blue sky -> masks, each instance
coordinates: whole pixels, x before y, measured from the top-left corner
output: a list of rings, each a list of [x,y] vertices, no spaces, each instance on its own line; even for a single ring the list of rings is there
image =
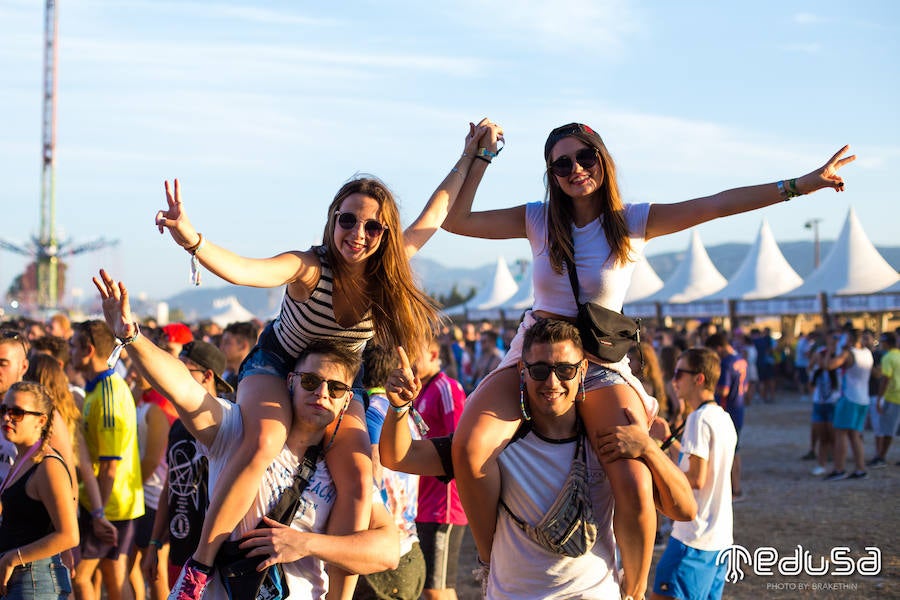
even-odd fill
[[[58,228],[79,243],[103,236],[121,240],[118,247],[71,259],[70,288],[92,295],[89,278],[102,265],[126,281],[134,292],[160,298],[188,287],[188,256],[153,228],[153,215],[164,204],[163,179],[179,176],[189,216],[203,234],[238,253],[261,256],[318,243],[333,192],[356,171],[378,174],[399,196],[405,223],[410,221],[458,157],[468,122],[486,115],[505,126],[508,147],[491,166],[475,200],[476,209],[496,208],[543,198],[542,142],[551,128],[577,119],[600,131],[617,162],[622,189],[627,201],[673,202],[733,187],[798,176],[822,163],[843,144],[850,143],[859,160],[845,170],[846,193],[824,191],[758,212],[705,224],[699,229],[704,243],[752,242],[763,216],[769,220],[777,241],[812,239],[803,222],[819,216],[823,240],[835,238],[851,205],[875,244],[898,245],[894,174],[900,155],[900,113],[897,109],[900,7],[896,2],[766,1],[747,3],[612,1],[426,2],[214,2],[63,0],[59,4],[59,65],[57,175]],[[37,231],[39,218],[43,1],[3,0],[0,4],[0,120],[0,175],[4,181],[0,238],[20,243]],[[441,232],[423,250],[423,256],[454,266],[480,266],[502,254],[510,261],[530,255],[526,241],[475,241]],[[25,260],[0,252],[0,290],[22,271]],[[687,247],[685,232],[651,242],[648,255]]]

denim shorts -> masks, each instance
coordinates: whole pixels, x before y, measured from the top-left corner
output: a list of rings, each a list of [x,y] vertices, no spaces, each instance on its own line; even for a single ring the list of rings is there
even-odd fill
[[[812,423],[829,423],[833,422],[835,405],[834,403],[813,403],[812,408]]]
[[[3,598],[7,600],[66,600],[72,591],[72,586],[68,568],[63,564],[58,554],[50,558],[36,560],[14,569],[7,584],[7,593]]]
[[[615,385],[628,385],[628,383],[621,374],[613,370],[598,364],[589,361],[587,371],[585,375],[584,386],[586,391],[591,391],[608,387]]]

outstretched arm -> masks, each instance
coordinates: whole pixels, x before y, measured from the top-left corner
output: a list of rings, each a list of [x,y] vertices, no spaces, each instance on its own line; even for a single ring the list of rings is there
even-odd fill
[[[449,232],[470,237],[490,239],[526,238],[525,223],[525,209],[524,205],[504,209],[474,212],[472,210],[475,193],[490,163],[483,159],[474,159],[458,195],[441,227]],[[477,149],[483,148],[493,152],[497,151],[498,141],[503,139],[503,132],[501,127],[485,118],[477,125],[483,132],[476,145]]]
[[[193,378],[185,365],[179,360],[161,349],[145,337],[138,335],[129,346],[129,356],[138,364],[153,387],[172,402],[185,426],[198,441],[207,446],[212,444],[222,418],[222,409],[217,399],[211,395]],[[104,315],[107,324],[118,339],[128,340],[137,333],[135,320],[131,312],[127,289],[122,282],[115,283],[105,271],[100,270],[100,279],[94,276],[93,281],[101,296]]]
[[[671,459],[662,451],[657,443],[638,422],[637,418],[629,408],[624,408],[629,425],[612,427],[601,434],[598,440],[600,457],[604,462],[625,458],[636,458],[642,460],[650,470],[654,486],[654,494],[658,509],[669,518],[680,521],[690,521],[696,516],[697,506],[691,487],[685,475]]]
[[[653,238],[687,229],[710,220],[759,209],[788,199],[793,196],[809,194],[823,188],[831,188],[839,192],[844,190],[844,182],[837,170],[856,159],[855,155],[842,158],[850,146],[844,146],[823,166],[799,178],[781,182],[781,189],[778,183],[772,183],[731,189],[713,195],[672,204],[654,204],[650,206],[645,236],[648,240]]]
[[[387,411],[379,440],[379,454],[382,465],[392,470],[414,474],[440,476],[445,475],[441,461],[433,443],[429,440],[413,440],[407,422],[409,409],[421,390],[421,381],[413,374],[408,357],[402,347],[398,347],[398,367],[388,377],[385,387],[387,397],[393,409]]]
[[[243,257],[213,243],[205,237],[201,238],[187,217],[181,197],[179,183],[176,178],[171,188],[169,182],[165,182],[167,209],[158,211],[154,222],[161,233],[168,229],[173,239],[178,245],[192,253],[199,260],[201,265],[231,284],[265,288],[276,287],[296,281],[305,281],[316,277],[310,272],[318,268],[318,260],[309,252],[292,251],[282,253],[269,258],[258,259]]]
[[[453,167],[431,196],[422,211],[413,223],[404,230],[404,240],[408,258],[413,256],[432,236],[441,226],[460,191],[472,165],[478,142],[485,129],[483,126],[470,123],[462,154]]]

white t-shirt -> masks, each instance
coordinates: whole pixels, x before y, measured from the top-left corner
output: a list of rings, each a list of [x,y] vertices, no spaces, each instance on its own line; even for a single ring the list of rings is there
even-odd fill
[[[872,352],[866,348],[848,347],[849,352],[853,355],[853,365],[843,371],[843,389],[844,395],[849,401],[859,405],[868,406],[870,401],[868,392],[870,375],[874,364],[874,358]]]
[[[690,454],[707,460],[707,475],[703,488],[693,490],[698,507],[697,516],[689,522],[676,521],[673,525],[672,537],[691,547],[706,551],[717,551],[725,548],[733,543],[733,523],[731,473],[737,437],[731,417],[718,405],[713,402],[702,405],[687,417],[682,443],[682,450],[679,460],[679,468],[688,473]]]
[[[581,557],[573,558],[549,552],[528,537],[502,508],[498,512],[498,521],[492,549],[490,574],[487,595],[487,599],[550,599],[575,598],[598,599],[619,598],[620,593],[615,566],[615,542],[612,529],[613,495],[604,470],[589,447],[586,453],[593,512],[598,524],[598,537],[593,549]],[[576,447],[575,440],[548,441],[531,431],[510,443],[499,456],[502,487],[501,498],[518,517],[531,524],[537,524],[556,499],[567,477]]]
[[[11,469],[14,462],[17,456],[17,450],[14,444],[8,441],[2,433],[0,433],[0,483],[4,480]]]
[[[164,454],[163,457],[157,467],[148,479],[143,484],[145,506],[154,510],[158,510],[159,499],[163,489],[167,475],[168,469]],[[145,456],[148,431],[148,424],[146,420],[147,414],[150,409],[151,404],[144,402],[137,406],[136,411],[136,416],[138,439],[139,455],[142,460]]]
[[[624,218],[628,228],[633,261],[617,266],[610,258],[611,250],[602,226],[602,216],[580,228],[572,226],[576,272],[578,276],[581,302],[593,301],[613,311],[621,311],[633,272],[646,244],[645,235],[650,203],[624,205]],[[564,270],[562,274],[555,272],[550,264],[547,231],[547,212],[549,204],[544,202],[534,202],[526,205],[526,234],[532,248],[533,260],[534,302],[532,310],[541,310],[563,316],[573,317],[577,315],[577,307],[568,274]]]
[[[266,471],[251,509],[238,525],[231,537],[232,541],[238,539],[246,532],[255,528],[263,517],[277,502],[282,492],[292,485],[293,477],[302,459],[285,446]],[[303,500],[290,527],[299,531],[324,533],[328,518],[336,497],[335,489],[323,457],[319,459],[313,479],[301,496]],[[223,399],[218,398],[224,415],[213,443],[206,451],[209,462],[209,492],[211,497],[217,490],[219,485],[229,486],[232,482],[219,482],[219,478],[227,462],[240,445],[243,434],[243,426],[239,406]],[[328,588],[328,582],[323,561],[309,556],[300,560],[282,565],[292,598],[324,598]],[[204,600],[227,600],[227,595],[217,576],[213,575],[204,595]]]

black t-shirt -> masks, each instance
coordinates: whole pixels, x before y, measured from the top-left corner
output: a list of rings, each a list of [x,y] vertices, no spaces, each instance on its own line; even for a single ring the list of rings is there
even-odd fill
[[[168,487],[170,562],[183,567],[198,545],[204,518],[208,505],[208,461],[201,451],[198,442],[188,431],[179,419],[174,422],[170,430],[166,455],[168,467]]]

